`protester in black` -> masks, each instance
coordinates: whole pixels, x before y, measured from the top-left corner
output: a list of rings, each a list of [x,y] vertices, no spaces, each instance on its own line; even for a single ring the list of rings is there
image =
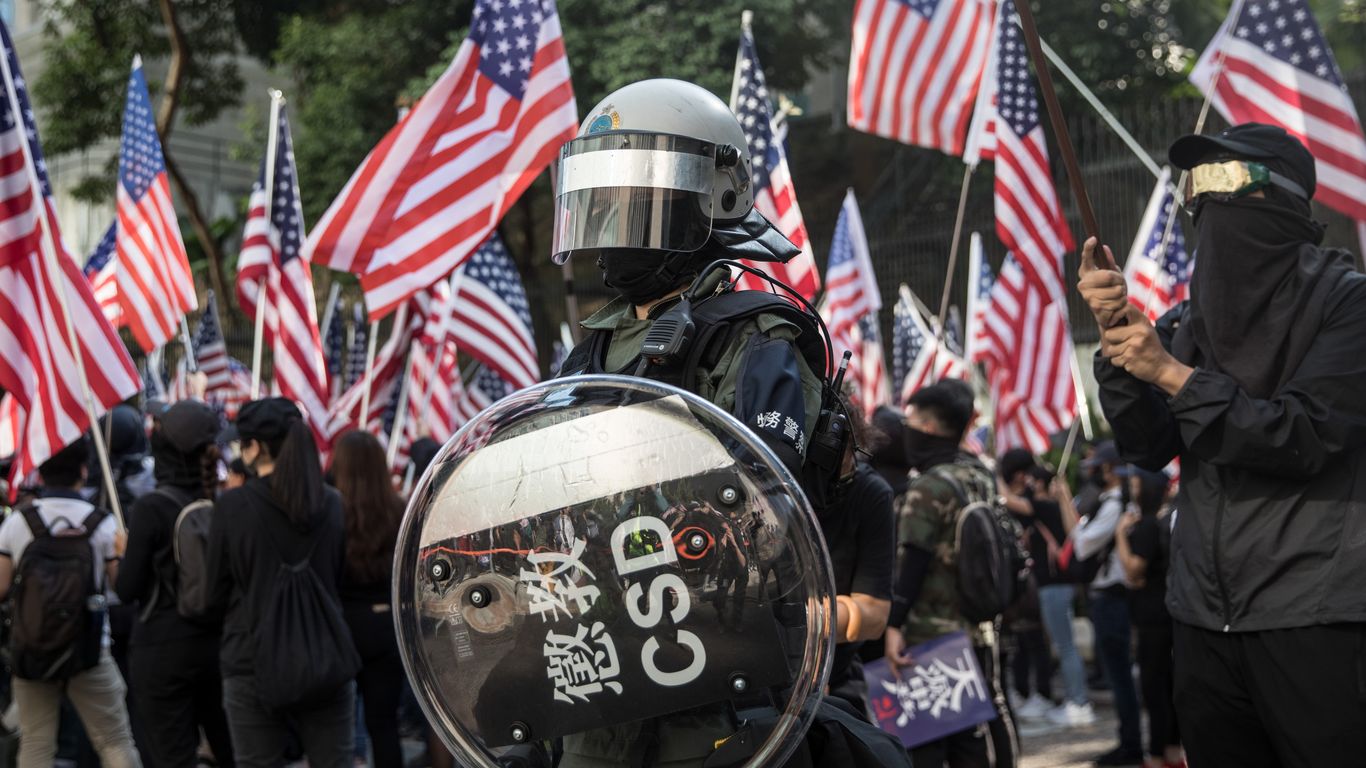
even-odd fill
[[[1164,472],[1154,472],[1134,468],[1130,479],[1132,504],[1121,521],[1115,540],[1115,551],[1124,567],[1129,585],[1130,611],[1138,639],[1137,654],[1140,671],[1140,683],[1149,724],[1148,768],[1185,768],[1172,694],[1172,622],[1165,603],[1172,518],[1166,504],[1169,478]]]
[[[375,768],[401,768],[403,763],[398,724],[398,709],[403,686],[404,673],[395,634],[390,603],[392,562],[404,504],[394,490],[383,447],[372,434],[354,430],[343,435],[336,443],[332,467],[333,479],[343,500],[346,552],[340,591],[344,615],[362,663],[356,686],[362,701],[366,730],[369,736]]]
[[[343,511],[339,494],[323,484],[320,462],[313,436],[293,402],[280,398],[270,398],[244,404],[235,423],[244,458],[256,474],[240,488],[225,492],[217,502],[211,535],[210,573],[215,589],[215,603],[227,607],[220,658],[226,709],[238,766],[272,768],[283,762],[292,725],[301,741],[310,766],[317,768],[348,768],[353,760],[354,682],[339,686],[335,694],[315,705],[286,712],[274,711],[261,700],[255,678],[257,646],[253,628],[259,623],[281,564],[306,561],[340,611],[338,592],[344,557]]]
[[[830,694],[849,702],[860,713],[868,713],[867,687],[858,653],[864,643],[882,637],[891,607],[895,533],[892,490],[871,466],[857,459],[853,440],[847,446],[841,480],[825,503],[814,504],[831,560],[837,603],[836,645],[829,685]],[[870,436],[852,408],[856,438],[860,444],[868,444]]]
[[[1314,159],[1300,142],[1277,127],[1245,123],[1217,135],[1184,137],[1168,153],[1174,166],[1194,170],[1191,205],[1198,242],[1189,302],[1168,313],[1156,328],[1128,304],[1124,279],[1108,258],[1097,260],[1094,240],[1084,248],[1080,287],[1103,333],[1095,368],[1103,407],[1126,459],[1153,470],[1180,456],[1182,473],[1166,603],[1174,620],[1175,702],[1192,765],[1345,767],[1361,765],[1366,751],[1366,691],[1361,672],[1366,663],[1366,539],[1360,507],[1366,496],[1366,401],[1360,394],[1366,375],[1366,277],[1354,271],[1351,253],[1319,247],[1325,229],[1313,219],[1309,203],[1316,184]]]
[[[130,687],[142,722],[144,758],[153,766],[194,766],[202,728],[218,765],[233,765],[233,752],[223,708],[218,658],[221,618],[186,619],[178,613],[176,595],[177,573],[174,548],[176,522],[181,510],[196,500],[214,498],[218,482],[219,450],[213,442],[219,431],[218,415],[201,401],[188,400],[175,403],[157,419],[150,440],[157,484],[155,491],[141,496],[128,512],[129,539],[116,586],[119,597],[130,606],[136,603],[137,620],[132,629],[130,659]]]
[[[1036,464],[1034,457],[1027,449],[1016,448],[1007,451],[998,462],[998,477],[1007,508],[1020,525],[1034,565],[1031,590],[1008,611],[1004,623],[1006,632],[1014,639],[1012,656],[1002,666],[1011,668],[1015,693],[1020,701],[1014,708],[1016,715],[1024,719],[1043,719],[1052,708],[1052,657],[1044,631],[1040,607],[1040,590],[1053,583],[1048,563],[1049,537],[1056,542],[1065,538],[1059,505],[1039,494],[1037,470],[1042,474],[1045,489],[1052,478],[1050,473]]]

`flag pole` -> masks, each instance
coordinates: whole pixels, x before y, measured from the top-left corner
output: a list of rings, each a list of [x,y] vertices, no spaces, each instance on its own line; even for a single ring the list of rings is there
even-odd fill
[[[396,406],[392,428],[390,433],[386,451],[386,464],[392,470],[397,457],[399,437],[403,434],[406,424],[406,415],[417,357],[411,345],[405,363],[406,370],[403,378],[400,382],[399,400]],[[432,389],[433,383],[429,375],[428,380],[428,392]]]
[[[1100,235],[1097,219],[1090,201],[1071,139],[1041,46],[1041,42],[1029,2],[1026,0],[1015,4],[1026,45],[1035,68],[1042,96],[1058,143],[1073,195],[1076,200],[1086,234],[1099,240]]]
[[[325,333],[334,318],[340,291],[340,284],[333,280],[331,284],[327,301],[324,307],[324,313],[321,327]]]
[[[1225,49],[1221,47],[1217,53],[1215,64],[1207,92],[1205,93],[1194,130],[1197,135],[1202,133],[1212,104],[1212,99],[1225,68]],[[1169,246],[1176,217],[1174,208],[1166,223],[1160,244],[1159,253],[1165,255]],[[1175,188],[1174,197],[1176,204],[1184,206],[1184,193],[1189,173],[1187,169],[1182,169]],[[1235,29],[1244,6],[1243,0],[1235,0],[1226,29]],[[1220,27],[1221,33],[1226,27]]]
[[[282,92],[277,89],[269,89],[271,102],[268,132],[268,139],[263,172],[264,211],[267,233],[267,241],[269,241],[274,193],[274,175],[275,157],[278,141],[279,112],[284,100]],[[260,394],[264,325],[267,299],[266,292],[266,278],[258,281],[255,307],[251,399],[258,399]]]
[[[961,236],[964,223],[966,206],[971,178],[976,166],[974,163],[965,166],[960,192],[944,285],[942,291],[940,308],[937,317],[939,326],[936,332],[938,344],[943,345],[951,289],[955,274]],[[938,346],[933,354],[937,354]]]
[[[83,396],[86,415],[89,422],[106,492],[119,530],[126,531],[126,526],[114,479],[109,455],[96,412],[93,393],[87,373],[80,340],[76,332],[54,233],[51,231],[47,205],[27,138],[21,138],[20,145],[37,215],[37,222],[41,230],[40,247],[50,278],[55,284],[55,290]],[[6,92],[11,108],[22,129],[23,112],[18,102],[13,73],[10,69],[8,55],[0,51],[0,66],[3,70]]]
[[[1081,422],[1084,435],[1088,441],[1094,440],[1089,404],[1081,377],[1080,367],[1077,361],[1074,347],[1073,353],[1069,355],[1071,372],[1075,394],[1078,404],[1078,418]]]
[[[1059,465],[1055,474],[1056,478],[1065,478],[1067,467],[1074,449],[1079,426],[1081,421],[1074,422],[1068,433],[1063,452],[1060,458]]]
[[[367,344],[366,362],[364,371],[361,410],[359,418],[359,428],[364,430],[368,424],[368,418],[373,376],[373,371],[377,348],[377,339],[379,327],[378,321],[371,321],[369,325],[369,333]]]
[[[197,361],[194,352],[186,315],[182,313],[180,317],[180,323],[185,355],[187,362],[189,371],[194,372],[198,371]]]
[[[729,102],[730,108],[733,114],[737,109],[740,89],[740,79],[739,75],[742,52],[737,46],[736,63],[732,80],[732,87]],[[744,9],[741,17],[742,35],[752,35],[752,24],[753,14],[752,10]]]

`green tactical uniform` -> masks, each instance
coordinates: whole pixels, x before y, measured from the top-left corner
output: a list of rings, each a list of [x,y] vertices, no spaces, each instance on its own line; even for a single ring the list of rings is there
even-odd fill
[[[755,318],[744,322],[711,369],[701,369],[697,372],[695,393],[729,413],[734,414],[737,384],[742,366],[742,354],[754,333],[763,333],[769,338],[793,342],[802,331],[798,326],[775,315],[761,314]],[[618,296],[583,322],[581,327],[590,331],[608,331],[612,334],[604,365],[606,372],[632,374],[628,367],[639,357],[641,345],[654,320],[638,319],[631,304]],[[821,398],[821,381],[794,347],[793,352],[801,377],[805,421],[801,433],[808,439],[819,415]],[[697,296],[707,296],[717,291],[724,277],[724,273],[718,272],[708,277],[699,288]],[[667,301],[653,311],[656,316],[675,302]],[[802,439],[799,449],[804,455],[806,440]]]
[[[915,604],[911,606],[901,629],[908,647],[956,631],[968,631],[975,646],[989,643],[990,624],[973,625],[961,616],[958,603],[956,531],[959,514],[965,504],[993,499],[997,493],[994,477],[977,459],[963,455],[954,461],[936,466],[912,479],[906,492],[896,500],[898,553],[908,546],[914,546],[933,555]],[[969,497],[964,500],[954,486],[955,482]]]
[[[662,768],[699,768],[720,740],[728,739],[735,727],[724,705],[716,704],[660,718],[651,723],[641,722],[623,724],[565,736],[561,768],[618,768],[631,765],[641,739],[652,739],[657,751],[652,765]],[[763,333],[772,339],[794,340],[802,329],[775,315],[762,314],[743,323],[712,368],[697,371],[695,393],[733,415],[744,353],[754,333]],[[612,333],[603,367],[608,372],[631,374],[633,362],[639,357],[641,344],[653,321],[637,319],[632,304],[618,297],[581,324],[588,331],[608,331]],[[793,345],[792,349],[801,377],[804,420],[801,437],[793,447],[802,453],[820,412],[821,382]],[[724,276],[718,272],[703,283],[697,295],[708,295],[719,287]],[[654,312],[656,316],[673,302],[666,302]]]

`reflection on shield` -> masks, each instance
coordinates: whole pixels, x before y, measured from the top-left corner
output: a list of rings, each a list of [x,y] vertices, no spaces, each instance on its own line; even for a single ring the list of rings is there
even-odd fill
[[[456,435],[418,491],[404,523],[394,590],[406,664],[425,707],[464,765],[488,764],[495,748],[636,723],[701,708],[734,712],[761,706],[774,710],[776,723],[761,754],[778,754],[799,734],[828,673],[829,568],[809,507],[780,463],[737,422],[694,396],[653,382],[617,377],[575,377],[525,390],[480,415],[467,429],[482,430],[480,440]]]

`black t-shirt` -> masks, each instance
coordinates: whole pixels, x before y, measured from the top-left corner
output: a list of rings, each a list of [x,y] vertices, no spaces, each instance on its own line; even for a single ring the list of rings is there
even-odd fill
[[[1039,528],[1045,529],[1052,537],[1056,545],[1060,547],[1066,539],[1060,506],[1057,502],[1048,499],[1030,498],[1033,515],[1012,514],[1024,529],[1027,535],[1027,547],[1033,562],[1033,573],[1038,586],[1047,586],[1057,582],[1051,563],[1047,538]]]
[[[1171,619],[1165,605],[1170,530],[1163,531],[1163,526],[1170,526],[1170,518],[1144,515],[1129,532],[1129,542],[1132,553],[1147,563],[1143,587],[1130,590],[1132,620],[1137,625],[1158,625],[1169,624]]]
[[[843,498],[833,509],[817,511],[832,563],[836,593],[844,595],[858,593],[885,600],[891,600],[895,536],[891,489],[876,471],[864,463],[859,463],[851,486]],[[844,679],[860,643],[842,643],[836,646],[831,679],[832,686]]]

